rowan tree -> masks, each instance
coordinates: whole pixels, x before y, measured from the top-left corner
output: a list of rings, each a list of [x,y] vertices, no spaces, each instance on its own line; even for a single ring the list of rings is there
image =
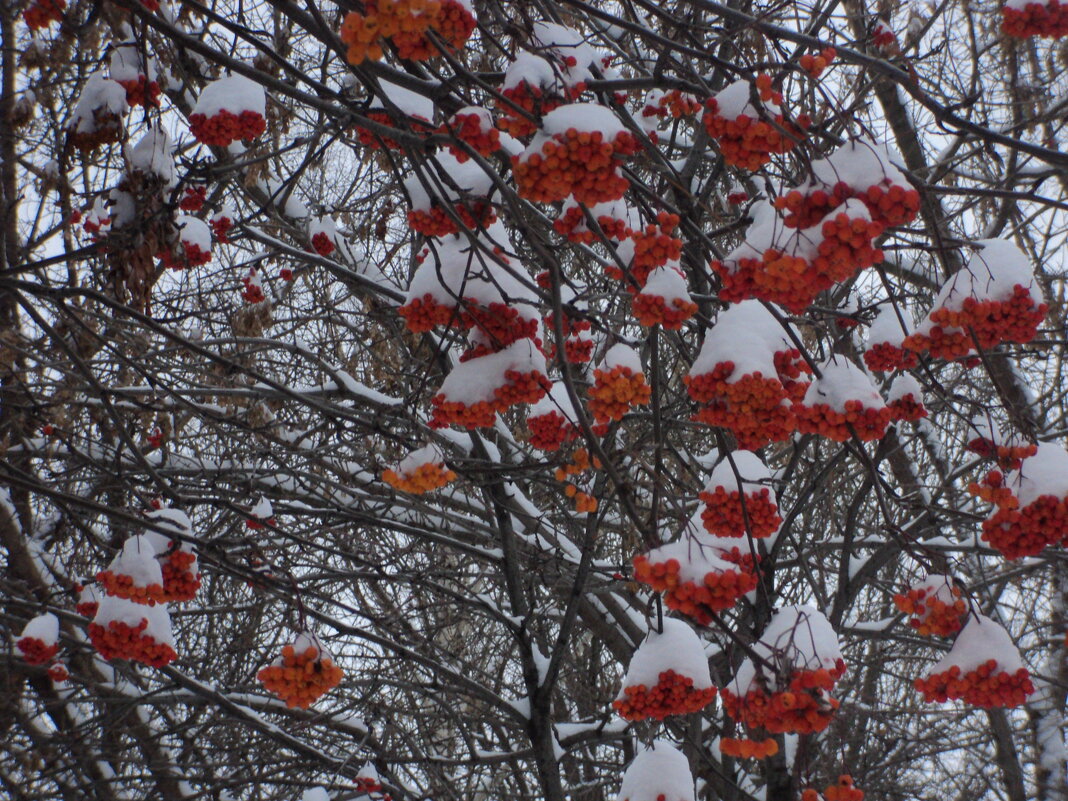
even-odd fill
[[[1064,713],[1068,688],[1068,467],[1065,378],[1066,7],[1057,1],[722,3],[705,0],[260,0],[15,0],[0,9],[0,537],[3,556],[0,788],[11,799],[285,800],[857,801],[867,799],[1068,799]]]

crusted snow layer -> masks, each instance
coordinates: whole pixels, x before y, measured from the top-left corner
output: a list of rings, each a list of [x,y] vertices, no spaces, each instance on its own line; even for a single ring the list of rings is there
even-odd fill
[[[638,754],[624,773],[617,801],[695,801],[694,780],[685,756],[666,740],[656,739],[651,748]]]
[[[708,663],[700,638],[686,622],[666,616],[663,620],[663,634],[652,629],[632,656],[622,687],[643,685],[650,688],[658,684],[660,673],[671,670],[682,676],[692,678],[694,689],[705,689],[713,686]],[[621,688],[619,698],[625,697]]]

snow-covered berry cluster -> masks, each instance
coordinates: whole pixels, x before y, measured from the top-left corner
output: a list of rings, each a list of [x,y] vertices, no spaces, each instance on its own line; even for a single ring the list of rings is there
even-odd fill
[[[789,152],[804,135],[804,129],[808,127],[808,118],[799,117],[796,124],[785,119],[780,110],[782,95],[773,89],[770,75],[760,73],[755,80],[755,91],[759,96],[760,110],[753,105],[751,95],[754,89],[747,81],[739,80],[706,101],[706,111],[702,119],[708,134],[717,141],[724,161],[728,164],[749,170],[757,170],[771,160],[771,155]]]
[[[1009,36],[1017,38],[1039,37],[1046,38],[1061,38],[1068,35],[1068,5],[1057,0],[1045,0],[1045,2],[1034,2],[1034,0],[1008,0],[1002,7],[1002,30]]]
[[[343,671],[336,664],[315,635],[305,632],[300,634],[292,644],[285,645],[280,656],[270,665],[262,668],[256,676],[266,689],[283,700],[288,707],[306,709],[322,696],[338,685],[344,676]]]

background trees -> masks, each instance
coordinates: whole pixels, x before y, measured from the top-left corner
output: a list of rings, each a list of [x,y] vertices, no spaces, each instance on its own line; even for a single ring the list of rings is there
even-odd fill
[[[292,798],[320,786],[339,799],[378,794],[368,762],[392,798],[599,798],[616,794],[624,766],[658,736],[682,748],[704,798],[792,798],[848,774],[873,798],[1064,798],[1065,587],[1061,518],[1020,521],[1009,498],[1064,497],[1064,473],[1062,52],[1056,40],[1008,37],[993,3],[924,5],[514,2],[179,4],[38,1],[2,11],[0,385],[6,662],[0,780],[12,798]],[[785,642],[761,639],[779,625],[794,646],[815,616],[775,613],[804,603],[825,615],[845,662],[823,733],[759,732],[777,751],[761,761],[726,755],[717,739],[749,740],[717,701],[697,714],[625,725],[612,708],[634,650],[667,613],[700,632],[715,686],[730,688],[745,663],[788,682]],[[1007,629],[1036,688],[1019,710],[924,702],[913,686],[949,650],[952,631],[957,601]],[[91,604],[116,556],[136,586],[168,604],[175,659],[160,667],[98,657]],[[256,677],[292,644],[329,651],[345,678],[306,711],[271,696]],[[28,621],[52,613],[67,679],[16,645]],[[719,576],[696,601],[651,567],[666,547],[682,565]],[[857,387],[864,407],[844,423],[807,382],[831,393]],[[1059,21],[1023,9],[1011,32],[1057,34]],[[1028,290],[1009,314],[983,317],[962,300],[1009,302],[1017,283]],[[946,604],[939,622],[907,623],[932,592]],[[996,513],[1007,523],[1008,560],[981,527]],[[732,529],[736,553],[708,541],[707,526]],[[48,649],[52,624],[46,617],[29,632]],[[893,366],[919,383],[890,390]],[[148,632],[169,645],[162,620]]]

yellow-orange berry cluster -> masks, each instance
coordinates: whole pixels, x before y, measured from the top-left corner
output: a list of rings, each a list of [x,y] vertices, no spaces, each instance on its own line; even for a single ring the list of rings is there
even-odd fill
[[[1048,309],[1045,303],[1036,304],[1029,290],[1021,285],[1016,285],[1011,298],[1005,301],[965,298],[959,310],[943,308],[934,310],[928,315],[933,325],[928,333],[913,333],[904,340],[903,347],[918,353],[928,351],[933,357],[954,360],[967,355],[977,348],[986,350],[1005,342],[1024,344],[1032,340]]]
[[[612,138],[606,138],[601,131],[580,131],[571,127],[563,134],[558,134],[545,141],[539,151],[512,157],[514,178],[520,195],[532,201],[548,203],[562,201],[573,195],[578,202],[590,205],[615,200],[623,196],[630,182],[617,171],[618,157],[635,153],[639,148],[637,140],[628,131],[620,131]]]
[[[996,513],[982,524],[982,538],[1009,560],[1036,555],[1049,546],[1064,541],[1068,532],[1068,498],[1058,498],[1052,495],[1042,495],[1023,508],[1016,508],[1018,503],[1003,503]]]
[[[95,622],[91,623],[88,628],[90,639],[97,652],[106,660],[121,659],[140,662],[155,667],[163,667],[176,659],[177,655],[169,644],[157,642],[154,637],[144,632],[149,622],[143,617],[138,626],[134,627],[120,621],[112,620],[106,626]]]
[[[677,89],[672,89],[657,96],[654,103],[647,102],[642,111],[642,116],[663,118],[670,117],[675,119],[694,116],[702,110],[702,105],[693,95]]]
[[[726,756],[745,759],[763,759],[777,754],[779,750],[778,742],[772,738],[761,740],[742,738],[721,738],[719,745],[721,753]]]
[[[345,673],[327,656],[322,658],[317,647],[310,646],[301,653],[296,653],[292,645],[285,645],[282,650],[281,664],[272,665],[262,668],[256,676],[266,689],[283,700],[288,707],[307,709],[319,698],[339,684]]]
[[[635,406],[647,405],[651,399],[651,388],[646,382],[643,372],[634,372],[630,367],[618,365],[608,370],[594,369],[594,385],[589,389],[588,410],[597,422],[606,422],[620,419]]]
[[[425,60],[438,56],[442,50],[425,34],[432,28],[450,50],[457,50],[465,44],[476,26],[476,20],[464,4],[455,0],[364,0],[365,13],[351,12],[346,15],[339,34],[341,39],[348,47],[346,57],[350,64],[357,65],[368,59],[377,60],[383,57],[383,40],[390,40],[400,58],[410,60]]]
[[[16,646],[24,661],[31,665],[40,665],[48,662],[55,657],[59,649],[59,643],[48,644],[36,637],[20,637],[16,642]]]
[[[640,325],[647,327],[651,327],[658,324],[669,330],[677,330],[681,328],[684,322],[692,317],[698,310],[697,305],[690,300],[681,298],[673,298],[669,303],[662,295],[639,293],[632,298],[632,313]]]
[[[827,47],[817,54],[804,54],[800,57],[799,62],[800,67],[814,79],[819,78],[823,72],[834,60],[837,55],[836,49],[832,47]]]
[[[166,601],[163,585],[156,583],[145,586],[137,584],[132,576],[120,573],[115,573],[110,570],[104,570],[96,573],[96,579],[107,595],[125,599],[138,603],[153,606],[158,602]]]
[[[809,122],[806,117],[799,117],[796,124],[789,122],[780,114],[775,114],[772,121],[751,117],[744,113],[733,119],[727,119],[719,115],[717,101],[711,97],[706,103],[706,112],[703,118],[703,123],[710,136],[717,140],[722,156],[727,164],[753,171],[768,163],[773,153],[786,153],[793,149],[796,141],[803,137]],[[765,73],[756,78],[756,86],[762,100],[781,103],[782,95],[771,89],[771,77]]]
[[[450,135],[463,142],[482,156],[488,156],[501,149],[499,129],[492,127],[483,127],[484,118],[479,114],[475,113],[457,113],[438,129],[438,133]],[[470,157],[464,149],[450,144],[447,148],[459,163],[465,163]]]
[[[266,130],[266,121],[261,113],[245,109],[239,115],[223,109],[208,117],[201,113],[193,114],[189,117],[190,131],[197,141],[207,145],[225,147],[238,140],[247,141],[254,140]]]
[[[409,494],[418,495],[436,490],[450,483],[456,479],[456,473],[441,463],[428,462],[401,473],[391,469],[383,470],[382,479],[396,489]]]
[[[845,663],[839,659],[835,669],[797,670],[791,675],[787,690],[768,692],[758,686],[751,687],[744,696],[737,696],[726,687],[721,692],[724,708],[730,717],[752,729],[763,729],[772,733],[812,733],[821,731],[827,727],[841,703],[827,694],[845,671]]]
[[[66,5],[66,0],[37,0],[23,12],[23,19],[31,31],[47,28],[53,21],[62,23],[63,15]]]
[[[190,551],[185,551],[173,546],[171,550],[161,564],[163,579],[163,601],[174,602],[188,601],[194,598],[202,583],[201,574],[193,571],[192,567],[196,562],[196,555]]]
[[[863,442],[881,439],[893,417],[892,411],[887,407],[876,408],[866,407],[860,400],[848,400],[843,405],[844,411],[838,411],[827,404],[820,403],[809,405],[802,403],[796,403],[791,407],[797,419],[797,429],[802,433],[817,434],[837,442],[846,442],[855,434]]]
[[[839,775],[836,783],[825,788],[823,795],[826,801],[864,801],[865,792],[856,787],[851,776],[847,774]]]
[[[551,387],[549,379],[538,370],[523,372],[509,370],[504,373],[504,383],[494,389],[494,398],[489,401],[479,401],[469,405],[463,402],[447,400],[446,396],[440,393],[431,398],[433,412],[429,425],[434,428],[441,428],[451,425],[458,425],[468,429],[490,427],[494,424],[495,414],[518,404],[532,404],[540,400]]]
[[[908,623],[921,635],[948,637],[961,630],[967,610],[967,606],[958,587],[950,585],[953,603],[946,603],[938,597],[936,589],[931,587],[913,587],[906,593],[894,595],[894,603],[901,612],[912,615]]]
[[[1017,508],[1018,500],[1011,490],[1005,483],[1003,473],[999,470],[991,470],[978,482],[970,482],[967,489],[970,494],[998,507]]]
[[[580,206],[572,205],[567,207],[563,214],[554,221],[553,226],[555,231],[569,241],[590,244],[598,240],[597,234],[586,227],[586,214]],[[595,220],[607,239],[621,241],[629,236],[631,232],[626,221],[605,215],[598,215]]]
[[[651,688],[641,684],[623,688],[623,697],[614,701],[613,706],[621,717],[627,720],[636,721],[652,718],[662,720],[668,716],[688,714],[699,711],[709,704],[716,696],[717,690],[714,686],[701,689],[695,688],[693,678],[681,675],[672,670],[666,670],[659,674],[657,684]]]
[[[446,326],[459,323],[459,316],[455,305],[441,303],[432,294],[428,293],[421,298],[415,298],[399,308],[398,313],[404,320],[408,329],[414,333],[425,333],[439,326]]]
[[[701,516],[704,528],[710,533],[719,537],[742,537],[748,533],[755,538],[765,538],[775,533],[782,522],[777,505],[772,501],[768,487],[745,493],[743,510],[742,494],[738,490],[728,491],[724,486],[717,486],[712,492],[704,491],[697,496],[704,504]]]
[[[913,680],[916,690],[922,693],[925,701],[943,703],[949,700],[961,700],[971,705],[984,708],[1021,706],[1035,689],[1027,669],[1021,667],[1013,673],[998,670],[998,662],[994,659],[989,659],[973,670],[963,671],[955,664],[944,672]]]
[[[669,559],[663,562],[651,562],[644,554],[633,558],[633,567],[635,580],[649,586],[656,591],[664,593],[664,602],[670,609],[680,612],[701,625],[710,625],[715,614],[732,608],[742,596],[756,588],[758,579],[754,571],[745,565],[739,565],[738,570],[707,571],[702,583],[679,580],[680,565],[677,559]]]
[[[564,490],[566,496],[574,501],[576,512],[581,513],[595,512],[598,507],[598,501],[590,495],[580,490],[578,486],[568,480],[573,476],[578,476],[592,469],[600,469],[602,465],[598,457],[594,456],[592,458],[586,449],[580,447],[573,452],[571,461],[557,468],[554,473],[556,480],[565,484]]]
[[[1047,0],[1042,3],[1032,2],[1027,4],[1022,8],[1014,7],[1009,4],[1002,5],[1002,29],[1006,35],[1017,38],[1039,37],[1046,38],[1060,38],[1068,35],[1068,4],[1063,4],[1056,0]]]

